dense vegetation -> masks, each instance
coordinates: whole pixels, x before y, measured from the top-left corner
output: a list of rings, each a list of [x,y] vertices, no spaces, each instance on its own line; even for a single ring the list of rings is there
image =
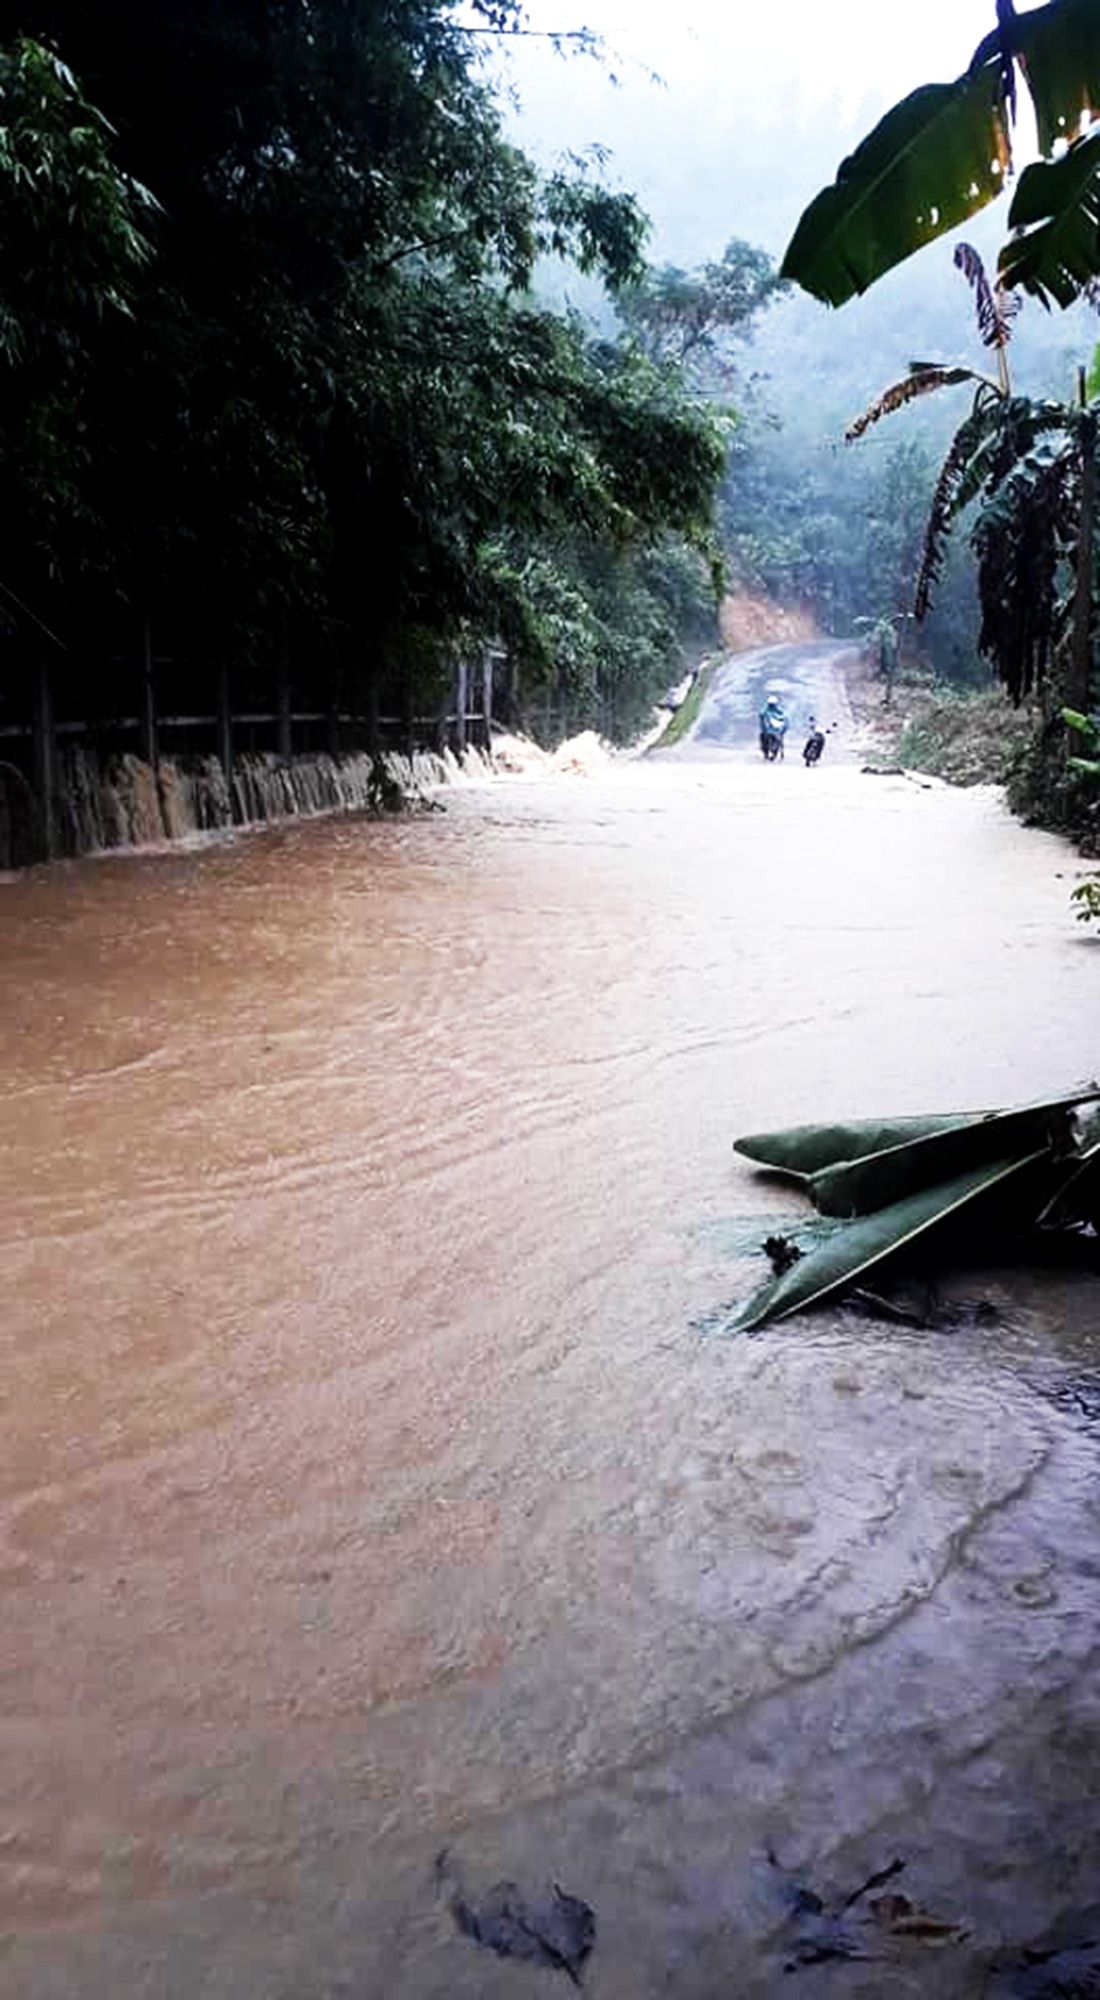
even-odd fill
[[[1096,303],[1100,281],[1100,21],[1093,0],[1054,0],[1018,16],[1012,0],[998,0],[995,24],[954,84],[921,86],[886,114],[806,210],[787,249],[782,271],[820,299],[842,306],[929,243],[996,200],[1011,173],[1018,93],[1025,89],[1032,101],[1041,156],[1020,176],[1007,215],[1008,232],[990,276],[973,245],[956,244],[955,261],[973,288],[979,331],[993,374],[917,361],[869,409],[855,431],[933,391],[970,381],[974,398],[944,457],[934,492],[916,586],[915,611],[922,616],[942,575],[949,532],[966,509],[974,509],[970,534],[981,604],[979,646],[1014,702],[1034,697],[1043,715],[1040,737],[1016,774],[1015,800],[1050,823],[1086,825],[1094,806],[1089,765],[1079,754],[1097,687],[1096,465],[1099,383],[1080,365],[1075,396],[1037,397],[1014,390],[1007,360],[1013,325],[1024,296],[1065,308],[1086,297]]]
[[[505,138],[479,62],[485,45],[517,24],[517,0],[479,0],[462,27],[447,0],[113,0],[92,10],[67,0],[27,0],[23,37],[0,52],[0,228],[6,278],[0,309],[0,505],[6,525],[0,603],[12,672],[0,700],[7,717],[26,711],[34,658],[51,658],[62,712],[108,716],[134,709],[133,666],[150,632],[167,705],[208,706],[213,679],[229,662],[236,706],[270,705],[273,662],[289,664],[298,705],[370,716],[434,712],[457,658],[503,640],[516,704],[553,699],[563,719],[629,729],[675,665],[679,633],[713,617],[711,510],[724,452],[720,415],[686,390],[680,372],[630,337],[598,340],[580,318],[541,307],[530,287],[540,259],[563,257],[618,290],[641,277],[645,221],[633,200],[569,169],[541,176]]]

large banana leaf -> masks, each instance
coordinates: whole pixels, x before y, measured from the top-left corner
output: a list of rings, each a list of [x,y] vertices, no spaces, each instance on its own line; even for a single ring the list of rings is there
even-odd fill
[[[1073,302],[1086,284],[1100,272],[1100,133],[1077,139],[1059,159],[1030,164],[1022,175],[1008,215],[1009,227],[1019,232],[1004,244],[999,256],[999,275],[1002,286],[1026,289],[1048,306],[1052,298],[1064,307]]]
[[[735,1320],[734,1329],[744,1331],[786,1316],[815,1302],[842,1286],[848,1286],[874,1266],[989,1192],[999,1190],[1046,1158],[1045,1146],[1030,1154],[989,1162],[863,1218],[834,1234],[753,1296]]]
[[[821,192],[804,212],[784,257],[782,273],[825,302],[839,307],[913,252],[981,209],[1002,192],[1010,159],[1009,139],[1001,109],[999,64],[994,59],[950,84],[925,85],[894,106],[839,169],[835,183]]]
[[[981,1113],[906,1116],[893,1119],[804,1125],[772,1132],[744,1136],[734,1141],[734,1149],[763,1167],[803,1181],[824,1167],[843,1161],[850,1161],[946,1130],[954,1130],[991,1114]]]
[[[1095,0],[1050,0],[1048,4],[1017,17],[1013,24],[1013,44],[1021,57],[1035,109],[1039,147],[1047,155],[1058,141],[1069,139],[1077,132],[1082,117],[1100,110],[1100,11]]]
[[[944,1133],[1005,1118],[1038,1114],[1060,1114],[1083,1104],[1100,1103],[1100,1084],[1092,1081],[1054,1099],[1041,1099],[1019,1106],[953,1113],[908,1115],[885,1119],[814,1123],[739,1137],[733,1143],[734,1149],[761,1166],[803,1181],[828,1167],[908,1145]]]
[[[934,1132],[855,1159],[826,1166],[809,1177],[807,1191],[822,1214],[841,1217],[861,1215],[887,1206],[993,1159],[1028,1154],[1039,1148],[1056,1150],[1059,1143],[1068,1151],[1073,1144],[1069,1113],[1084,1098],[1077,1094],[1069,1098],[987,1115],[963,1125]]]

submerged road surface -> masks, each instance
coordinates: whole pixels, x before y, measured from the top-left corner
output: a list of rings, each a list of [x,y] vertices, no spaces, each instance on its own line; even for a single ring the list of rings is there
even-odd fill
[[[841,731],[819,771],[731,754],[616,764],[593,776],[502,780],[448,793],[445,813],[398,823],[318,822],[185,852],[88,861],[0,883],[4,1452],[0,1461],[0,1987],[6,2000],[467,2000],[568,1991],[564,1973],[491,1955],[458,1931],[436,1891],[433,1858],[446,1845],[474,1893],[508,1877],[532,1894],[555,1880],[597,1912],[586,1986],[600,2000],[781,1993],[793,1938],[767,1851],[828,1900],[899,1857],[902,1890],[969,1935],[941,1946],[865,1928],[864,1953],[799,1973],[829,1996],[975,1996],[995,1948],[1084,1922],[1100,1897],[1100,1296],[1087,1273],[1022,1271],[974,1278],[997,1320],[927,1335],[829,1310],[746,1339],[728,1334],[731,1309],[762,1273],[757,1243],[791,1203],[730,1153],[736,1133],[815,1117],[987,1104],[1060,1091],[1094,1067],[1100,953],[1071,918],[1072,854],[1013,823],[993,792],[926,791],[846,765]]]

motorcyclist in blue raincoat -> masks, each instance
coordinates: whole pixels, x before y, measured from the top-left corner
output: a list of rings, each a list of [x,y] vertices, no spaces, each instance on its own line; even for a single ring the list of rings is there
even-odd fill
[[[786,713],[779,695],[773,692],[768,695],[759,716],[760,732],[760,749],[767,760],[784,755],[784,739],[788,725]]]

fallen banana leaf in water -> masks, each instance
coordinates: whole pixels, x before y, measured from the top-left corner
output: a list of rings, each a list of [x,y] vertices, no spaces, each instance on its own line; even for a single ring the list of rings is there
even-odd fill
[[[1072,1150],[1074,1139],[1072,1111],[1081,1098],[1077,1096],[985,1115],[964,1125],[924,1135],[856,1159],[827,1166],[808,1177],[807,1191],[821,1214],[838,1217],[861,1216],[886,1207],[991,1160],[1046,1151],[1053,1155]]]
[[[764,1167],[802,1181],[823,1168],[977,1122],[992,1114],[978,1113],[914,1116],[836,1124],[810,1124],[735,1139],[733,1149]]]
[[[862,1218],[835,1232],[751,1298],[733,1322],[734,1330],[746,1331],[811,1305],[839,1287],[850,1285],[857,1277],[995,1188],[1004,1189],[1015,1175],[1024,1173],[1046,1157],[1045,1145],[1026,1155],[983,1164]]]
[[[476,1899],[467,1892],[461,1870],[447,1849],[436,1858],[437,1886],[448,1893],[450,1911],[459,1932],[499,1957],[525,1961],[565,1972],[577,1988],[582,1985],[582,1969],[596,1942],[596,1917],[590,1905],[554,1884],[550,1895],[528,1896],[513,1881],[500,1881]]]
[[[1057,1099],[1040,1100],[1020,1106],[974,1112],[916,1115],[886,1119],[808,1124],[737,1138],[733,1149],[762,1167],[804,1183],[830,1169],[915,1147],[927,1142],[976,1128],[993,1127],[1001,1119],[1070,1112],[1075,1106],[1100,1100],[1100,1087],[1092,1081]],[[956,1169],[947,1164],[946,1172],[960,1171],[974,1160],[962,1160]],[[884,1198],[879,1206],[914,1187]]]

